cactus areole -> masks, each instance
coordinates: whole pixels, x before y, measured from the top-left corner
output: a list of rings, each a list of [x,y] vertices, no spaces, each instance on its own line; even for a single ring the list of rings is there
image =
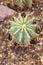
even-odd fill
[[[11,27],[9,31],[12,36],[16,41],[23,42],[25,43],[26,41],[26,43],[30,41],[30,38],[34,37],[38,34],[35,33],[36,25],[37,24],[33,24],[33,22],[34,18],[29,19],[29,18],[30,17],[26,16],[23,18],[21,15],[20,13],[18,17],[14,17],[14,21],[11,21]]]

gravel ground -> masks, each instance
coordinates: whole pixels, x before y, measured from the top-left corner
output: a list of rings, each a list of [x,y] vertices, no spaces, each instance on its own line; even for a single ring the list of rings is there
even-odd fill
[[[31,15],[36,17],[35,21],[36,25],[37,23],[39,27],[36,31],[39,35],[39,37],[32,39],[30,43],[32,43],[30,45],[26,46],[22,44],[21,45],[14,41],[13,41],[11,36],[8,31],[10,27],[10,22],[8,21],[12,19],[11,18],[4,20],[6,21],[0,22],[0,65],[43,65],[43,0],[41,0],[39,4],[37,5],[39,6],[34,7],[33,6],[31,10],[28,9],[27,11],[22,11],[24,12],[22,13],[26,12],[24,13],[27,14],[33,13]],[[3,4],[3,1],[0,3]],[[15,11],[15,10],[14,9],[14,11]]]

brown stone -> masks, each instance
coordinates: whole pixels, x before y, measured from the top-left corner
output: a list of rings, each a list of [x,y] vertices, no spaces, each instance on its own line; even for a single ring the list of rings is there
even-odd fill
[[[10,16],[14,15],[16,12],[13,10],[3,5],[0,5],[0,21],[5,21],[3,20]]]

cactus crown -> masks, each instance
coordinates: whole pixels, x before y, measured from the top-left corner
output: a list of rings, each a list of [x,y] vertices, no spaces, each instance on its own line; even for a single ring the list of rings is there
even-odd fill
[[[36,27],[36,24],[33,24],[33,22],[34,18],[30,19],[28,18],[30,17],[26,16],[23,18],[21,15],[20,13],[18,17],[14,17],[14,21],[11,21],[11,27],[9,31],[10,33],[14,38],[15,40],[16,38],[16,41],[22,42],[26,42],[30,41],[31,36],[32,37],[35,37],[36,35],[35,31]]]
[[[14,4],[19,5],[17,4],[22,4],[23,0],[13,0]]]

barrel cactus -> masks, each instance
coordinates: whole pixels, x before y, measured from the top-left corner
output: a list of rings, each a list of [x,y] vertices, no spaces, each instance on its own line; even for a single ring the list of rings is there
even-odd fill
[[[23,2],[27,7],[31,7],[32,5],[32,0],[23,0]]]
[[[32,4],[32,0],[13,0],[14,4],[17,5],[22,8],[26,5],[28,7],[29,5],[29,8]]]
[[[30,19],[28,16],[22,17],[20,13],[18,17],[14,17],[14,21],[11,21],[11,27],[9,31],[12,36],[16,41],[21,42],[23,42],[26,43],[31,41],[29,40],[37,35],[35,32],[36,26],[36,24],[33,24],[33,22],[34,18]]]
[[[23,0],[13,0],[15,6],[16,5],[20,7],[23,8]]]

